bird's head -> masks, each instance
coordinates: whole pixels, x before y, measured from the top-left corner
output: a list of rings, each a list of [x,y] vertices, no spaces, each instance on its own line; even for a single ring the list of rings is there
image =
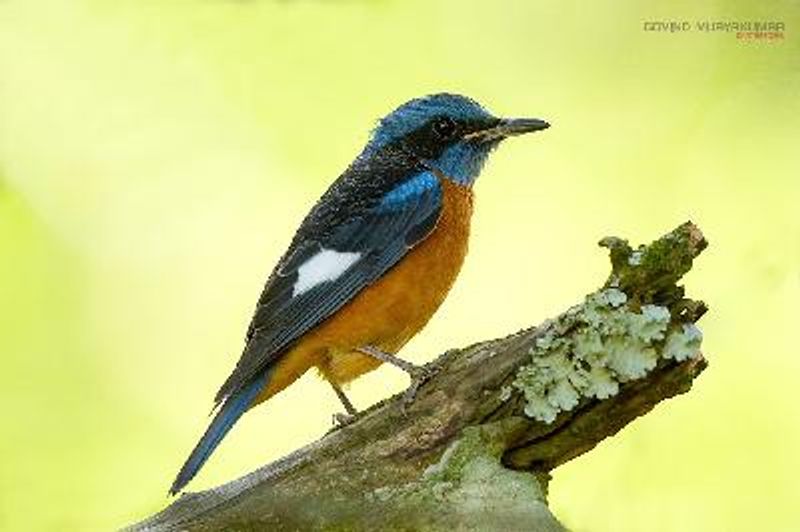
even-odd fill
[[[489,154],[504,138],[547,128],[550,124],[540,119],[502,119],[494,116],[472,99],[456,94],[441,93],[411,100],[403,104],[380,120],[363,154],[368,156],[381,150],[399,148],[417,157],[425,163],[462,185],[470,186],[478,176]]]

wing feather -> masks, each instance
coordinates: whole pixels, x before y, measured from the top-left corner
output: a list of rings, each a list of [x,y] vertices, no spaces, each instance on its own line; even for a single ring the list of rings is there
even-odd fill
[[[289,251],[271,276],[265,288],[248,332],[245,349],[233,372],[220,389],[216,397],[218,403],[244,386],[278,359],[292,343],[333,314],[392,267],[412,248],[427,237],[435,227],[441,213],[442,191],[437,177],[423,168],[393,187],[355,215],[348,218],[328,216],[335,224],[304,231],[302,226]],[[299,268],[322,250],[359,253],[361,257],[334,279],[322,281],[299,294],[294,294]],[[313,210],[309,218],[320,217]]]

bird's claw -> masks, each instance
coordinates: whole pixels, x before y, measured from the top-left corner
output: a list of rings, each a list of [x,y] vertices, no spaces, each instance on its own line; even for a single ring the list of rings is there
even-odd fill
[[[404,393],[401,405],[404,414],[407,414],[407,408],[414,400],[421,386],[427,382],[441,370],[441,366],[434,362],[421,366],[417,366],[411,373],[411,383]]]
[[[333,424],[338,427],[343,427],[348,425],[352,423],[356,419],[356,415],[348,413],[337,413],[333,415]]]

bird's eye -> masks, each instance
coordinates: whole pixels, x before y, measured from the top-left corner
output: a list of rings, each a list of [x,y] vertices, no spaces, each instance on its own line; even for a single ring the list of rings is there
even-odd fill
[[[453,120],[447,117],[440,117],[435,120],[433,124],[433,129],[436,134],[442,139],[446,139],[452,136],[456,129],[456,125]]]

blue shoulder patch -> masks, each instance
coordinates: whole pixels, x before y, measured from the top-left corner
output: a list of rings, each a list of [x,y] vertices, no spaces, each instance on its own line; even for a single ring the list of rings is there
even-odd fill
[[[426,171],[413,176],[391,190],[383,197],[378,207],[379,210],[386,211],[396,210],[404,207],[408,202],[413,201],[424,193],[434,190],[439,191],[439,182],[437,177],[430,172]]]

